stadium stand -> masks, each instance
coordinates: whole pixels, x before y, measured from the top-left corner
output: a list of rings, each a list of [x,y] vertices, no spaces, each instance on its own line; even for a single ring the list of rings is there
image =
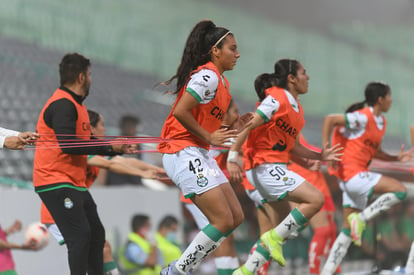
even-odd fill
[[[118,119],[124,113],[136,113],[142,118],[142,133],[158,137],[163,122],[169,111],[170,98],[153,88],[155,84],[170,77],[175,71],[189,27],[201,18],[211,18],[219,24],[229,26],[235,34],[242,55],[235,70],[227,74],[234,94],[243,111],[251,111],[256,97],[253,91],[253,79],[260,73],[272,70],[273,64],[277,59],[285,57],[297,58],[305,65],[310,76],[310,96],[305,96],[301,99],[307,115],[305,133],[311,143],[320,144],[321,117],[329,112],[341,112],[351,103],[360,99],[365,84],[371,80],[382,80],[388,82],[393,90],[393,107],[387,117],[389,124],[385,143],[395,148],[408,139],[409,127],[412,123],[411,103],[414,96],[411,92],[413,85],[412,73],[414,56],[410,47],[412,43],[412,28],[381,29],[379,33],[375,27],[365,27],[359,32],[347,26],[334,26],[331,30],[334,35],[325,35],[312,30],[303,30],[247,12],[238,7],[209,1],[169,0],[136,1],[124,0],[121,5],[114,0],[67,1],[40,0],[32,1],[17,0],[12,1],[0,1],[0,95],[0,107],[1,125],[8,128],[34,130],[40,109],[45,101],[58,85],[57,65],[64,52],[79,51],[92,59],[92,81],[91,94],[85,103],[89,108],[97,110],[105,117],[106,125],[116,127]],[[19,152],[2,150],[0,157],[0,182],[23,188],[32,179],[33,151]],[[371,261],[348,266],[345,270],[360,270],[370,267]],[[300,273],[303,267],[300,261],[288,263]],[[381,169],[390,168],[389,164],[379,164]],[[286,274],[290,271],[280,269],[277,274]],[[406,176],[409,167],[404,167],[404,171]],[[11,177],[20,181],[10,181]],[[400,41],[398,37],[407,37]],[[393,58],[395,53],[399,58]]]

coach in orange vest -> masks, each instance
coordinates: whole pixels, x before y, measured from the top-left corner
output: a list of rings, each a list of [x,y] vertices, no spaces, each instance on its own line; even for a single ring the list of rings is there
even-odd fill
[[[83,102],[88,95],[91,82],[90,73],[90,60],[77,53],[73,53],[64,55],[59,66],[60,86],[44,105],[37,122],[37,131],[40,135],[35,150],[33,179],[35,191],[39,196],[51,214],[62,234],[67,244],[69,264],[71,275],[103,275],[103,249],[105,241],[105,231],[98,215],[96,205],[85,184],[86,178],[87,155],[114,155],[121,153],[129,152],[133,149],[126,145],[74,146],[66,146],[71,143],[92,143],[89,119],[87,109]],[[54,146],[45,150],[45,145],[55,143],[57,139],[60,148]]]

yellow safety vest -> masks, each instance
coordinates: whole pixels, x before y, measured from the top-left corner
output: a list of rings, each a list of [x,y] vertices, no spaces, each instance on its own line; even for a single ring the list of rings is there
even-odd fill
[[[179,247],[158,233],[156,233],[156,237],[157,245],[161,252],[163,256],[165,263],[169,263],[180,258],[180,257],[182,253]]]
[[[157,264],[154,268],[148,267],[144,267],[135,263],[131,262],[125,257],[125,253],[127,244],[120,249],[119,256],[119,260],[120,268],[124,271],[129,275],[151,275],[160,274],[161,266]],[[150,254],[151,250],[151,244],[136,233],[131,232],[128,237],[128,241],[133,243],[139,246],[146,254]]]

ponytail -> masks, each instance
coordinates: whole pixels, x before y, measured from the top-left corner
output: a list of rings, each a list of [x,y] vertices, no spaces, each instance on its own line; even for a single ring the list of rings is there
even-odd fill
[[[218,27],[210,20],[203,20],[196,24],[188,36],[184,49],[180,63],[175,74],[168,81],[161,83],[168,86],[175,79],[177,79],[175,94],[177,94],[185,84],[191,72],[201,65],[205,64],[211,60],[211,49],[214,45],[218,48],[222,48],[223,42],[228,35],[233,35],[230,31],[222,27]]]
[[[380,97],[384,98],[390,92],[390,88],[387,84],[380,82],[371,82],[367,84],[367,85],[364,92],[365,98],[365,100],[361,102],[355,103],[348,107],[345,112],[347,113],[356,111],[357,110],[362,109],[365,105],[366,104],[369,106],[374,106],[378,101]]]
[[[351,105],[346,109],[345,113],[350,113],[361,109],[364,108],[366,101],[361,101],[363,102],[358,102]]]
[[[266,96],[265,91],[267,89],[271,87],[275,86],[275,76],[274,74],[264,73],[256,77],[254,84],[255,90],[259,99],[260,102],[264,100]]]

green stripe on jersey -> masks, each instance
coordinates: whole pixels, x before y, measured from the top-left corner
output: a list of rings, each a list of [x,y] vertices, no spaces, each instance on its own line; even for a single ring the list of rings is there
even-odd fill
[[[97,155],[88,155],[87,158],[88,161]]]
[[[199,94],[192,89],[187,87],[186,90],[186,92],[190,93],[197,101],[199,104],[202,100],[202,99],[199,95]]]
[[[257,108],[256,113],[260,115],[261,118],[262,116],[262,119],[266,122],[267,122],[271,119],[267,118],[267,117],[263,112],[258,109]]]
[[[346,114],[344,115],[346,124],[346,128],[350,128],[350,126],[348,118]]]

